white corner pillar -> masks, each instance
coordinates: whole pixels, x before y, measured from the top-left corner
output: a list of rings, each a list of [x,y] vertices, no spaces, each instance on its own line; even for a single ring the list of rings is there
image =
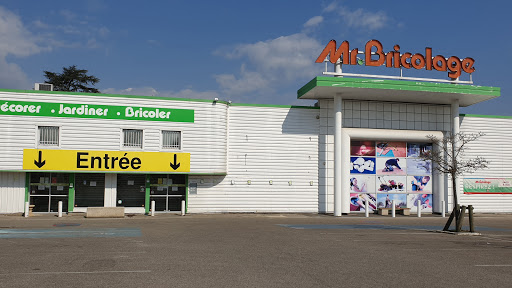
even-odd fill
[[[336,94],[334,97],[334,109],[335,119],[334,126],[335,124],[334,139],[334,216],[342,216],[342,199],[341,201],[342,193],[342,132],[342,98],[341,94]]]
[[[433,183],[434,187],[433,194],[433,212],[442,213],[442,208],[444,201],[447,197],[447,189],[445,189],[445,174],[438,172],[436,163],[432,163],[432,170],[434,179]],[[439,156],[444,159],[445,155],[444,154],[444,150],[434,145],[433,149],[437,152],[440,153]]]
[[[451,130],[452,135],[457,135],[460,131],[459,107],[459,99],[455,100],[451,103],[452,128],[452,132]],[[460,180],[458,176],[455,180],[456,189],[457,193],[457,199],[459,199],[460,191],[459,187],[460,187],[459,183]],[[458,142],[454,140],[454,145],[458,146]],[[454,187],[452,187],[452,193],[454,193]],[[456,203],[452,203],[453,206]]]

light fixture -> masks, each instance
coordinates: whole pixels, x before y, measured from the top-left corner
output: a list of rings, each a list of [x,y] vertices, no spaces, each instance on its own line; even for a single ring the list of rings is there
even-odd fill
[[[269,185],[273,185],[273,181],[271,179],[269,182]]]
[[[292,181],[290,181],[288,182],[289,186],[292,186]]]
[[[251,185],[251,180],[248,180],[247,183],[249,185]]]
[[[235,181],[233,180],[231,180],[231,185],[234,185],[235,183]]]
[[[313,183],[315,182],[311,181],[310,182],[310,186],[313,186]]]

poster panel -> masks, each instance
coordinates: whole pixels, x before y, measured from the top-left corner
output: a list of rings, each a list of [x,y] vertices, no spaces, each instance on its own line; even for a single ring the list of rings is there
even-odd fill
[[[367,200],[368,202],[369,211],[371,212],[375,210],[377,206],[377,201],[376,196],[375,194],[361,193],[351,193],[350,196],[351,197],[350,204],[350,211],[365,211],[365,204]]]
[[[395,200],[395,207],[398,208],[407,208],[407,194],[377,194],[377,204],[378,208],[392,208],[392,200]]]
[[[406,175],[406,168],[407,164],[406,158],[376,158],[376,174],[381,175]]]
[[[406,176],[377,176],[376,187],[376,191],[379,193],[405,193],[406,191]]]
[[[420,207],[422,212],[432,212],[432,203],[433,203],[432,199],[433,195],[431,194],[408,194],[407,197],[407,207],[412,209],[410,210],[414,212],[418,212],[418,200],[420,200]]]
[[[351,144],[351,155],[356,156],[375,156],[375,142],[373,141],[352,141]]]
[[[512,178],[463,178],[463,189],[465,194],[512,194]]]
[[[426,154],[427,153],[432,150],[432,144],[428,143],[407,143],[407,157],[419,157]]]
[[[364,192],[375,192],[375,177],[372,175],[359,174],[361,175],[351,175],[350,178],[350,188],[351,192],[355,193]]]
[[[408,158],[406,162],[407,162],[407,174],[410,175],[431,175],[432,173],[432,164],[430,160],[424,160],[416,158]]]
[[[376,142],[376,153],[377,157],[406,157],[406,143],[404,142]]]
[[[365,157],[351,157],[351,161],[350,166],[351,168],[350,173],[361,174],[375,174],[375,158]]]
[[[423,193],[428,194],[432,193],[432,177],[430,176],[407,176],[407,191],[410,193]]]

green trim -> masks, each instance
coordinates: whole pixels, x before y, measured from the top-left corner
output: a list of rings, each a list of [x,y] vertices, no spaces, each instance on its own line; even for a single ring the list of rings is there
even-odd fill
[[[493,118],[508,119],[512,119],[512,116],[508,116],[494,115],[488,115],[470,114],[459,114],[459,116],[466,117],[484,118]]]
[[[113,94],[91,93],[76,92],[58,91],[51,91],[29,90],[5,89],[0,89],[0,92],[20,93],[41,94],[69,95],[88,96],[104,97],[127,98],[152,99],[164,100],[173,101],[201,102],[208,103],[212,103],[216,102],[228,105],[228,102],[224,101],[218,101],[203,99],[178,98],[152,96],[132,95]]]
[[[63,91],[50,91],[28,90],[4,89],[0,89],[0,92],[17,93],[43,94],[66,95],[90,96],[101,97],[127,98],[144,99],[149,99],[171,101],[197,102],[206,103],[212,103],[223,104],[233,106],[246,106],[263,107],[286,108],[313,109],[320,109],[317,107],[306,106],[284,105],[260,104],[240,103],[230,103],[221,100],[217,101],[205,99],[176,98],[168,97],[145,96],[139,95],[106,94],[98,93],[67,92]]]
[[[22,173],[37,172],[60,173],[93,173],[116,174],[169,174],[169,172],[128,172],[116,171],[118,172],[96,171],[85,171],[65,170],[0,170],[0,172],[18,172]],[[199,176],[227,176],[226,172],[201,173],[178,172],[174,172],[171,174],[181,174]]]
[[[302,87],[297,92],[297,98],[300,98],[316,87],[339,87],[356,88],[379,89],[414,91],[445,93],[471,94],[476,95],[500,96],[501,91],[500,87],[477,86],[456,84],[444,83],[436,83],[396,80],[381,80],[361,78],[333,77],[316,77]]]
[[[260,104],[240,103],[232,103],[231,106],[240,106],[259,107],[279,108],[281,108],[308,109],[320,109],[320,107],[309,106],[305,106],[287,105],[280,105],[264,104]]]
[[[69,175],[69,179],[68,198],[68,212],[73,212],[74,208],[75,198],[75,175],[74,173],[70,173]]]
[[[186,189],[185,194],[185,214],[189,213],[188,212],[188,191],[189,181],[189,177],[190,176],[186,175],[186,182],[185,191]]]
[[[145,214],[148,215],[150,211],[150,174],[146,174],[145,185]]]
[[[29,201],[30,179],[30,172],[26,172],[25,183],[25,202],[27,202]]]

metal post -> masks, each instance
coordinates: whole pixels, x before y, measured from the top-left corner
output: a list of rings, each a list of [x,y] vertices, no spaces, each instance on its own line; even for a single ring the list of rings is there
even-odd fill
[[[417,200],[417,217],[421,217],[421,200]]]
[[[152,200],[151,203],[151,216],[154,216],[155,210],[155,200]]]
[[[461,232],[462,228],[463,221],[465,214],[466,210],[466,206],[464,204],[461,208],[460,214],[459,221],[457,224],[456,232]]]
[[[25,202],[25,210],[24,217],[29,217],[29,202],[27,202],[29,201]]]
[[[335,117],[334,150],[334,216],[342,216],[342,186],[347,184],[342,182],[342,141],[342,96],[337,94],[334,98],[334,111]]]
[[[59,201],[58,204],[58,216],[59,218],[62,217],[62,201]]]
[[[392,200],[392,217],[395,217],[396,215],[395,211],[396,213],[395,200]]]
[[[446,201],[442,200],[442,213],[441,213],[443,218],[447,217],[446,216],[445,206],[445,202]]]
[[[182,200],[181,205],[181,216],[184,216],[185,214],[185,200]]]
[[[474,233],[475,231],[474,227],[473,214],[473,209],[474,209],[472,205],[468,205],[469,215],[470,231],[470,232]]]
[[[369,217],[369,204],[368,197],[365,202],[365,217]]]

